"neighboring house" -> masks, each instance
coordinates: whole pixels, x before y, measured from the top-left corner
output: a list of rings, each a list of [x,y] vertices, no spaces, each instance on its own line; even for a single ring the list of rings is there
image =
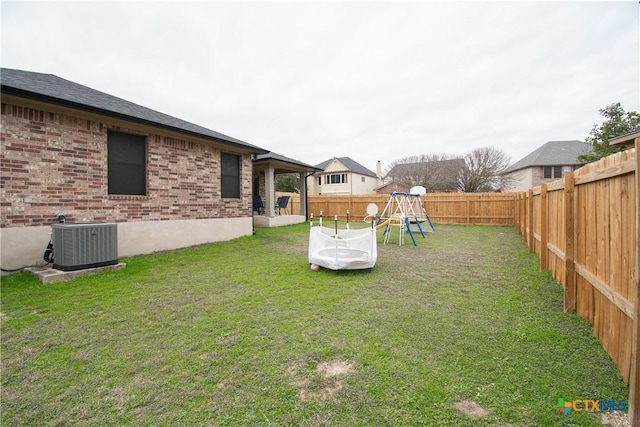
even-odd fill
[[[1,109],[1,167],[0,193],[1,213],[0,228],[1,248],[0,265],[4,270],[43,263],[42,255],[50,237],[50,225],[57,222],[57,213],[62,210],[68,223],[117,222],[118,256],[127,256],[232,239],[253,233],[252,196],[252,158],[269,151],[245,142],[52,75],[2,68],[0,76],[2,98]]]
[[[402,192],[407,193],[411,190],[411,186],[405,184],[401,184],[392,182],[385,183],[381,186],[376,188],[375,190],[377,194],[389,194],[393,192]]]
[[[577,140],[568,141],[552,141],[548,142],[509,167],[501,174],[502,184],[502,191],[524,191],[541,184],[562,178],[566,172],[574,170],[584,165],[576,159],[581,155],[591,151],[591,145]]]
[[[348,157],[343,157],[337,158],[335,157],[315,166],[319,171],[307,178],[307,184],[309,195],[354,195],[375,194],[375,189],[380,186],[381,182],[379,175],[365,167]]]
[[[395,164],[388,172],[384,178],[385,184],[377,189],[377,193],[385,193],[394,191],[409,192],[412,187],[417,186],[424,186],[427,192],[454,192],[458,191],[458,178],[460,170],[466,166],[463,158],[455,158],[454,159],[436,160],[421,162]]]

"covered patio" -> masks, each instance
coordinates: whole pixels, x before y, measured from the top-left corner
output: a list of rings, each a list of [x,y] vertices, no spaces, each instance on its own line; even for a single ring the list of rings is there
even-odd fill
[[[253,227],[274,227],[301,223],[307,220],[307,189],[306,176],[321,170],[315,167],[287,157],[273,152],[268,153],[257,155],[253,162],[253,195],[259,195],[264,205],[264,212],[253,211]],[[275,177],[280,174],[299,174],[300,184],[300,206],[299,213],[294,215],[292,210],[278,209],[276,203]]]

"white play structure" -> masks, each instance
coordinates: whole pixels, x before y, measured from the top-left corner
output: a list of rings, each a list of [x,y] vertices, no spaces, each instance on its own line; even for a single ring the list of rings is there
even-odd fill
[[[337,216],[334,217],[334,228],[325,227],[322,223],[322,212],[321,212],[318,226],[313,226],[313,216],[311,214],[308,259],[312,269],[316,269],[318,266],[333,270],[346,270],[369,269],[374,268],[377,258],[377,243],[375,226],[361,229],[349,229],[349,214],[347,210],[347,224],[345,229],[338,229],[337,222]]]
[[[414,233],[419,232],[424,239],[425,232],[434,232],[435,229],[420,198],[427,191],[422,187],[413,187],[409,193],[399,192],[392,192],[383,212],[378,216],[378,208],[374,203],[370,203],[366,210],[365,222],[370,223],[370,227],[359,229],[349,229],[349,213],[347,209],[347,220],[345,229],[338,229],[338,218],[334,215],[334,228],[323,227],[323,219],[321,210],[318,225],[314,226],[312,213],[310,219],[310,232],[308,254],[308,259],[311,269],[317,270],[320,266],[332,270],[344,270],[373,269],[377,260],[377,230],[384,229],[384,244],[389,243],[389,237],[394,227],[399,230],[399,245],[403,245],[405,233],[409,235],[414,245],[417,246]]]
[[[399,237],[398,241],[399,245],[403,245],[405,233],[409,235],[414,246],[417,245],[414,233],[418,232],[425,239],[425,232],[434,232],[435,229],[426,211],[424,204],[422,203],[421,196],[426,193],[426,189],[421,186],[412,187],[409,193],[403,192],[392,192],[386,205],[377,222],[376,229],[384,229],[384,244],[387,244],[393,228],[397,227]]]

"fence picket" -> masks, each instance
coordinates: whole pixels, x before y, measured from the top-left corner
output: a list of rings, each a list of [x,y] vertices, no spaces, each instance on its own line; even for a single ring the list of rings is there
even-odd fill
[[[638,278],[637,271],[639,262],[638,243],[640,235],[638,195],[637,148],[608,157],[565,175],[564,179],[516,195],[517,212],[515,225],[527,244],[539,254],[541,268],[548,268],[564,288],[564,309],[568,312],[575,311],[592,324],[594,333],[617,365],[624,380],[632,383],[630,398],[631,416],[637,417],[640,426],[640,411],[636,410],[640,402],[640,375],[634,367],[640,363],[637,339],[640,335],[640,323],[638,319]],[[540,244],[532,244],[532,240],[540,239]]]

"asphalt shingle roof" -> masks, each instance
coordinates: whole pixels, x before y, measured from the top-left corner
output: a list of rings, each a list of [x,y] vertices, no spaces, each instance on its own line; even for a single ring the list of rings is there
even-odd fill
[[[349,171],[363,175],[375,177],[376,173],[370,170],[348,157],[342,157],[338,158],[332,158],[314,166],[318,169],[325,170],[328,164],[334,159],[336,159],[342,163]]]
[[[503,172],[506,173],[536,166],[558,166],[578,165],[583,164],[577,160],[578,156],[591,151],[591,145],[577,140],[571,140],[567,141],[549,141],[509,167]]]
[[[463,158],[453,158],[455,159],[438,160],[422,162],[406,163],[397,163],[388,171],[387,176],[391,177],[399,175],[404,175],[413,171],[414,171],[422,165],[426,165],[439,166],[443,168],[447,168],[452,174],[457,176],[458,171],[464,167],[465,163]]]
[[[254,145],[186,121],[142,106],[59,77],[55,75],[5,68],[1,68],[0,74],[1,93],[13,94],[89,111],[120,118],[166,128],[202,137],[210,138],[222,143],[240,146],[254,153],[265,153],[269,151]]]

